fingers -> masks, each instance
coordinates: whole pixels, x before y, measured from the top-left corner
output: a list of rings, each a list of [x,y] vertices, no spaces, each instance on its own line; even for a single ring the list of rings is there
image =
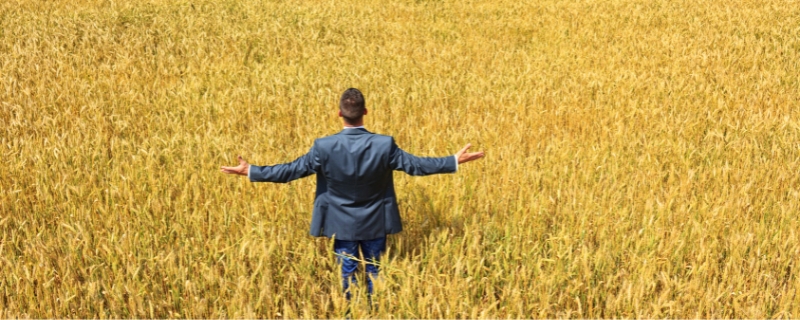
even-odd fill
[[[461,154],[465,153],[467,150],[471,148],[471,143],[468,143],[465,147],[461,149],[458,153]]]
[[[472,143],[467,143],[461,150],[456,153],[456,157],[459,164],[475,160],[483,157],[485,152],[481,151],[472,153],[467,153],[468,150],[472,147]]]
[[[221,167],[220,170],[220,172],[227,174],[243,175],[247,175],[245,171],[242,168],[238,167]]]
[[[243,158],[241,155],[238,155],[237,158],[239,165],[234,167],[225,166],[221,166],[219,171],[228,174],[235,174],[244,175],[244,171],[248,164]]]
[[[471,153],[467,153],[466,156],[468,160],[466,161],[470,161],[479,159],[483,157],[484,156],[484,152],[482,150],[481,152]]]

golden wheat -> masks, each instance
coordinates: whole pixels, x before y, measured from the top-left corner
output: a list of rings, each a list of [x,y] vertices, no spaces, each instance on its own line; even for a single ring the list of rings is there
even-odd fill
[[[396,175],[406,231],[390,238],[374,312],[367,309],[363,287],[352,303],[352,317],[406,318],[657,317],[763,318],[800,316],[799,238],[800,54],[800,3],[791,0],[721,1],[609,0],[557,1],[330,1],[9,1],[0,2],[0,271],[0,317],[162,318],[185,317],[341,318],[347,308],[329,240],[307,236],[313,193],[313,178],[285,185],[255,184],[217,172],[220,165],[233,164],[238,153],[257,165],[287,162],[306,152],[315,138],[337,132],[341,124],[335,113],[339,94],[348,87],[362,88],[371,111],[365,120],[372,131],[393,135],[404,150],[421,155],[447,155],[469,141],[488,153],[483,160],[463,166],[457,174],[418,178]]]

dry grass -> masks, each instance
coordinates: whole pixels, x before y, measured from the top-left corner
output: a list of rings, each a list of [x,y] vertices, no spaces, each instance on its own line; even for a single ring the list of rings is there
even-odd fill
[[[347,87],[361,87],[368,100],[370,130],[395,136],[402,148],[419,155],[446,155],[469,141],[488,153],[484,160],[463,166],[458,174],[424,178],[396,177],[407,231],[392,237],[376,312],[368,313],[361,291],[352,316],[389,318],[646,317],[772,318],[800,316],[799,238],[800,44],[800,4],[796,1],[415,1],[396,2],[238,1],[10,1],[0,3],[0,317],[232,317],[341,317],[346,309],[328,240],[307,236],[313,193],[313,178],[285,185],[255,184],[217,172],[219,165],[233,164],[236,153],[259,165],[289,161],[307,151],[314,138],[337,132],[341,126],[334,112],[339,94]]]

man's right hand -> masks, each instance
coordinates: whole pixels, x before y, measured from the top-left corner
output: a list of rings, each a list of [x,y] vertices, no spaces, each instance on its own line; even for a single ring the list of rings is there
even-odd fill
[[[222,166],[220,169],[221,172],[228,174],[234,174],[247,176],[248,174],[249,168],[249,164],[240,156],[238,156],[239,165],[234,167],[230,167]]]
[[[475,160],[482,158],[484,156],[484,152],[482,151],[472,153],[468,153],[467,151],[470,147],[471,149],[471,144],[469,142],[465,147],[456,153],[456,157],[458,162],[458,164],[460,164]]]

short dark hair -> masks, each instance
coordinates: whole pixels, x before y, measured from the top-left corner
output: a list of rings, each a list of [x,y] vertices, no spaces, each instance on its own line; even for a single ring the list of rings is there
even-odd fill
[[[342,95],[340,99],[340,103],[339,107],[343,118],[349,124],[357,123],[363,117],[365,110],[365,102],[362,94],[357,88],[348,88]]]

